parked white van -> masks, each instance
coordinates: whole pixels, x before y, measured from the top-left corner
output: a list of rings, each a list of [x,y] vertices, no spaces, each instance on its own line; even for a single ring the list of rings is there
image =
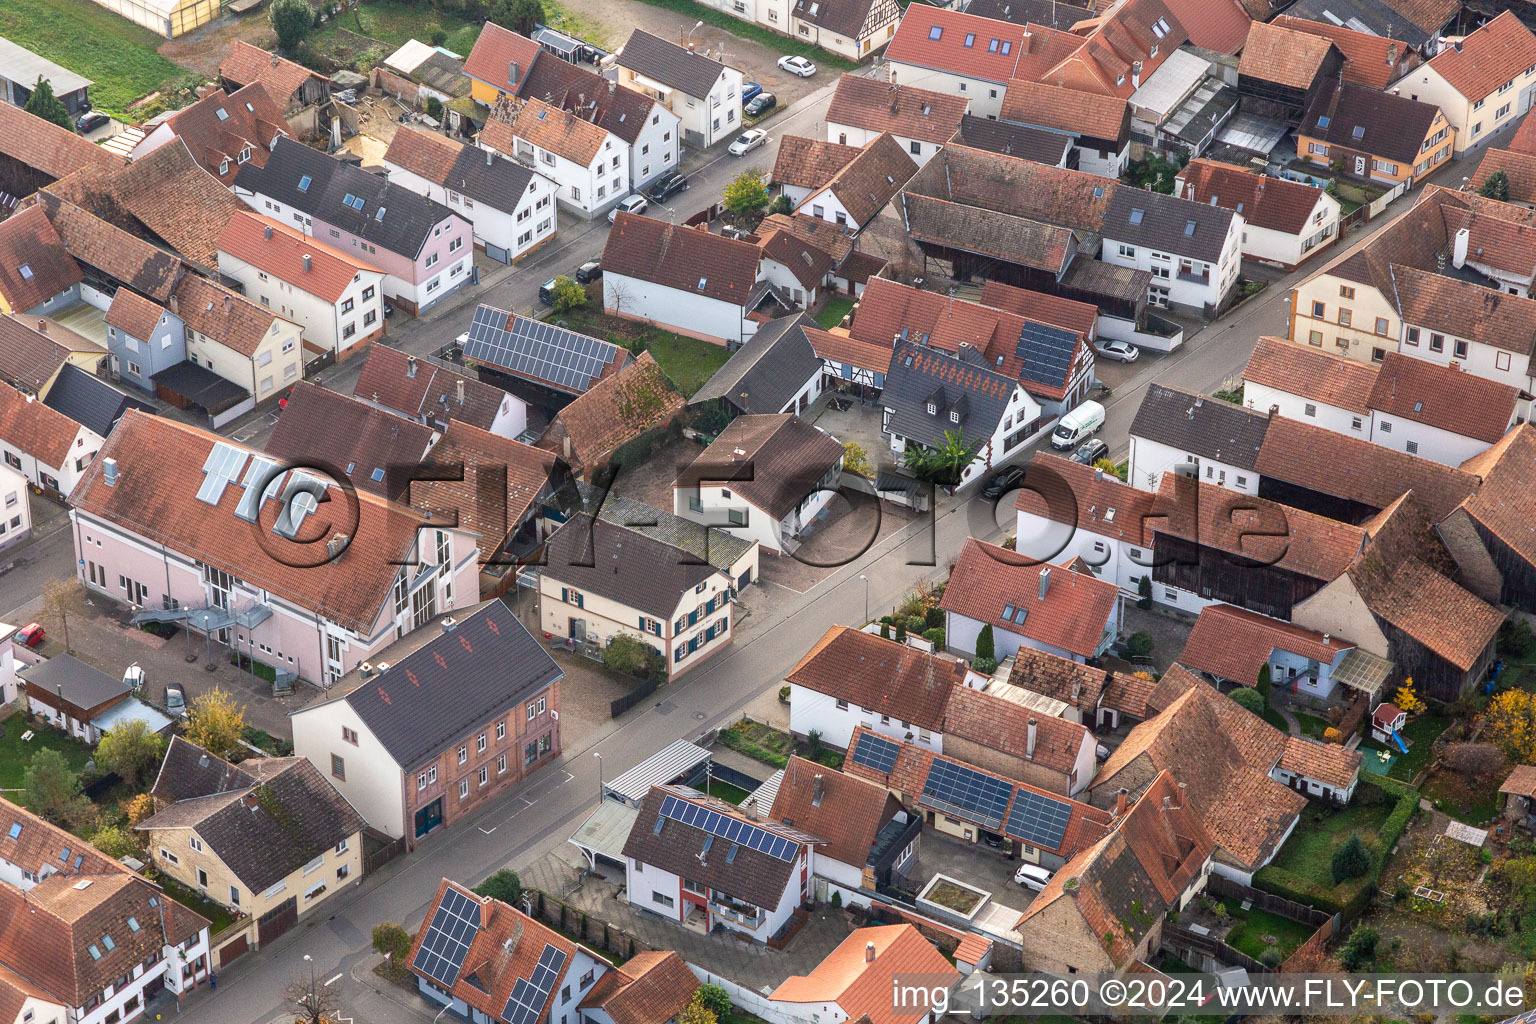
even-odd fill
[[[1084,440],[1101,429],[1105,421],[1106,412],[1102,405],[1093,401],[1086,401],[1062,416],[1050,439],[1052,447],[1061,450],[1074,449]]]

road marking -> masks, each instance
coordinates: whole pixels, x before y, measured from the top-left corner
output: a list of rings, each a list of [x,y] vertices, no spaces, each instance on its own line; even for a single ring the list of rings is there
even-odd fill
[[[574,779],[574,775],[569,772],[562,772],[565,776],[564,780],[557,784],[556,788],[564,785]]]
[[[489,835],[495,832],[499,826],[494,826],[488,830],[482,826],[478,829],[484,834]]]
[[[328,987],[343,977],[345,973],[338,973],[324,982],[324,987]]]

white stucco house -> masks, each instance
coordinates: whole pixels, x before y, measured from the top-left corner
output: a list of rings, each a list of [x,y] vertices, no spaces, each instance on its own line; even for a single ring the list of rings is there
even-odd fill
[[[1148,294],[1149,305],[1183,309],[1208,318],[1215,316],[1236,284],[1241,262],[1244,218],[1233,211],[1149,191],[1117,187],[1104,217],[1102,258],[1104,262],[1152,273]]]

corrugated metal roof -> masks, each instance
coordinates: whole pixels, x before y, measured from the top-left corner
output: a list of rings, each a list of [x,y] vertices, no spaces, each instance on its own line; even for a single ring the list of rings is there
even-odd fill
[[[680,739],[605,784],[605,791],[638,807],[654,785],[666,785],[687,774],[713,757],[708,749],[685,739]]]

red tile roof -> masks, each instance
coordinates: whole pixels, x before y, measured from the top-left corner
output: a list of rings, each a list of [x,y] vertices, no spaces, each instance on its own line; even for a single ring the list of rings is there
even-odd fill
[[[321,77],[301,65],[241,40],[231,40],[219,67],[219,77],[238,86],[261,82],[277,102],[287,105],[310,79]]]
[[[917,170],[917,166],[900,143],[888,133],[882,133],[864,145],[856,156],[837,171],[825,186],[837,199],[852,220],[861,226],[869,223],[902,188]]]
[[[1121,97],[1065,88],[1054,85],[1015,79],[1009,83],[1002,105],[1000,117],[1004,120],[1043,127],[1082,136],[1111,141],[1124,140],[1129,132],[1129,103]]]
[[[500,553],[507,533],[517,531],[548,486],[554,463],[553,456],[538,448],[485,431],[465,420],[455,419],[448,426],[432,452],[431,461],[444,465],[463,464],[462,479],[418,482],[411,484],[412,498],[417,507],[434,510],[440,522],[443,515],[456,515],[461,528],[472,532],[483,564],[508,557]],[[496,489],[488,490],[486,481],[495,481]],[[498,492],[504,480],[505,494]]]
[[[1446,45],[1427,64],[1468,100],[1479,100],[1495,92],[1504,82],[1518,77],[1529,67],[1536,64],[1536,37],[1511,11],[1507,10],[1462,39],[1460,45]]]
[[[1332,354],[1323,349],[1274,337],[1260,337],[1243,372],[1243,379],[1281,391],[1361,414],[1368,414],[1370,393],[1375,386],[1378,370],[1374,365]]]
[[[53,179],[61,179],[86,166],[119,167],[124,166],[124,159],[88,141],[72,131],[49,122],[8,103],[0,103],[0,154]]]
[[[860,870],[868,861],[880,830],[900,807],[892,795],[880,786],[860,778],[827,768],[816,762],[793,756],[786,767],[768,818],[827,840],[826,844],[817,844],[817,852]]]
[[[1098,309],[1095,305],[1050,294],[1018,287],[993,280],[983,280],[982,285],[981,304],[1009,311],[1036,321],[1079,333],[1090,339],[1095,334]]]
[[[1529,355],[1536,344],[1536,299],[1513,295],[1499,290],[1398,264],[1391,267],[1399,308],[1406,323],[1459,336],[1469,336],[1512,352]]]
[[[1021,647],[1014,656],[1014,663],[1008,678],[1008,684],[1061,701],[1071,708],[1090,714],[1098,704],[1106,682],[1106,672],[1101,669],[1042,651]]]
[[[1165,0],[1168,7],[1187,31],[1190,45],[1226,54],[1236,54],[1244,44],[1254,19],[1238,0]]]
[[[786,135],[781,138],[770,180],[774,184],[810,189],[819,189],[830,181],[836,173],[856,157],[860,151],[859,147],[804,137]]]
[[[464,61],[463,72],[509,94],[514,94],[540,52],[540,47],[529,38],[487,21],[482,28],[469,55]],[[517,76],[515,81],[509,80],[511,70],[510,65],[516,63]]]
[[[1159,488],[1159,511],[1166,514],[1150,520],[1150,530],[1326,582],[1336,579],[1346,571],[1362,551],[1367,537],[1366,530],[1254,496],[1237,494],[1221,487],[1166,473]]]
[[[337,303],[359,274],[378,274],[375,270],[340,250],[295,230],[276,220],[251,212],[245,212],[233,217],[219,237],[218,249],[274,277],[300,291],[315,295],[333,304]]]
[[[1328,38],[1270,23],[1254,23],[1251,28],[1238,65],[1238,74],[1296,89],[1308,89],[1322,70],[1329,54],[1337,49]]]
[[[478,137],[480,142],[510,157],[516,157],[516,138],[565,158],[583,167],[591,167],[610,136],[606,130],[572,112],[560,109],[535,98],[529,98],[519,107],[508,100],[498,101]]]
[[[1522,120],[1520,126],[1509,140],[1505,148],[1510,151],[1536,155],[1536,119],[1527,118]]]
[[[792,1003],[836,1003],[851,1022],[865,1018],[872,1024],[909,1024],[926,1016],[929,1011],[899,1012],[892,997],[892,987],[898,978],[924,976],[946,986],[959,981],[960,973],[910,923],[855,929],[806,976],[790,976],[773,991],[771,1000]],[[873,959],[868,959],[867,948],[873,945]]]
[[[1530,424],[1521,424],[1509,432],[1500,442],[1462,467],[1466,469],[1475,468],[1482,476],[1482,486],[1462,504],[1468,514],[1500,541],[1529,563],[1536,564],[1536,498],[1531,483],[1536,479],[1536,431]]]
[[[370,349],[354,390],[355,396],[381,405],[412,418],[424,417],[428,421],[462,421],[484,430],[492,428],[504,403],[514,401],[505,391],[429,359],[417,358],[387,345],[373,345]],[[457,400],[461,385],[464,397],[462,404]]]
[[[1280,768],[1339,789],[1348,789],[1357,779],[1362,756],[1358,749],[1347,749],[1339,744],[1322,742],[1301,736],[1288,736],[1279,763]]]
[[[142,297],[128,288],[119,288],[112,300],[104,319],[108,325],[122,331],[135,340],[147,341],[165,314],[164,308],[158,304]]]
[[[13,387],[0,382],[0,437],[16,448],[35,457],[51,469],[60,470],[64,468],[75,451],[74,443],[82,425],[38,400],[29,398]],[[79,455],[91,455],[82,449]]]
[[[919,5],[908,9],[885,53],[886,60],[946,71],[966,77],[1002,83],[1019,76],[1020,61],[1043,44],[1056,60],[1083,45],[1082,40],[1041,26],[1025,26],[969,15],[946,8]]]
[[[888,373],[892,351],[891,347],[856,340],[848,336],[805,327],[804,332],[811,343],[814,352],[820,358],[882,374]]]
[[[690,1002],[700,983],[681,956],[674,951],[641,951],[622,965],[604,974],[580,1005],[582,1009],[601,1009],[617,1024],[666,1024],[677,1019]]]
[[[1157,71],[1170,54],[1190,38],[1186,29],[1164,0],[1127,0],[1099,17],[1074,26],[1074,33],[1088,33],[1087,42],[1044,75],[1041,80],[1066,87],[1128,98]]]
[[[242,355],[252,357],[271,331],[274,323],[283,320],[266,308],[204,278],[189,273],[181,281],[172,297],[175,304],[174,312],[189,327]]]
[[[1240,212],[1246,223],[1292,235],[1310,234],[1313,213],[1320,205],[1337,202],[1320,189],[1287,179],[1270,177],[1247,168],[1200,158],[1191,161],[1179,174],[1176,194],[1200,203],[1209,203]]]
[[[13,310],[24,313],[55,295],[68,289],[82,280],[81,270],[65,249],[41,206],[31,206],[0,222],[0,299]]]
[[[761,252],[755,244],[620,211],[606,241],[601,263],[605,271],[738,305],[744,304],[756,281]]]
[[[467,888],[443,878],[413,941],[407,963],[412,964],[432,925],[436,911],[450,885],[478,910],[476,931],[463,958],[463,965],[449,989],[453,995],[487,1016],[500,1021],[517,980],[531,978],[547,945],[565,954],[564,962],[551,984],[544,1003],[534,1008],[537,1020],[546,1020],[549,1010],[568,978],[575,954],[580,951],[592,956],[600,966],[608,966],[601,958],[511,906],[494,899],[479,897]],[[426,976],[412,966],[413,972]]]
[[[1084,745],[1093,743],[1092,735],[1084,725],[1061,718],[1048,717],[1036,710],[991,693],[962,686],[952,690],[942,728],[943,735],[971,741],[990,750],[1016,757],[1065,776],[1073,774]],[[1035,743],[1033,753],[1029,751],[1030,725],[1034,725]]]
[[[258,167],[264,166],[276,137],[289,134],[288,126],[281,110],[264,84],[253,82],[228,95],[221,89],[209,93],[192,104],[175,112],[164,122],[185,144],[200,166],[228,187],[242,164],[240,157],[245,153],[247,161]]]
[[[1177,660],[1188,668],[1209,673],[1245,686],[1257,686],[1260,670],[1275,649],[1331,665],[1340,652],[1353,648],[1355,644],[1337,637],[1325,638],[1324,634],[1230,605],[1213,604],[1202,610]]]
[[[839,79],[825,117],[826,122],[857,127],[870,131],[887,132],[898,137],[938,144],[947,143],[958,128],[970,101],[965,97],[886,82],[865,76],[845,73]]]
[[[910,647],[844,626],[832,626],[785,676],[786,681],[929,730],[939,730],[951,691],[964,681],[965,663],[916,651]]]
[[[601,464],[620,446],[654,428],[672,421],[686,406],[686,400],[666,376],[649,352],[643,353],[616,374],[603,378],[558,413],[539,444],[589,471]],[[570,453],[563,451],[566,437],[570,443]]]
[[[1087,658],[1096,655],[1119,599],[1118,586],[1064,564],[1050,565],[1036,563],[1003,548],[969,538],[958,557],[941,602],[942,609]],[[1027,613],[1023,623],[1014,622],[1015,611],[1005,620],[1005,609],[1023,610]],[[1041,597],[1042,579],[1049,573],[1046,593]]]
[[[1500,171],[1504,172],[1509,184],[1509,200],[1514,203],[1527,204],[1536,203],[1536,154],[1518,151],[1511,149],[1490,149],[1483,156],[1476,173],[1480,183],[1485,182],[1493,174]]]
[[[1158,495],[1131,486],[1106,473],[1049,452],[1039,452],[1027,470],[1024,483],[1016,496],[1016,510],[1045,518],[1050,521],[1072,525],[1089,533],[1118,538],[1134,545],[1151,546],[1151,531],[1158,506]]]
[[[1370,407],[1376,411],[1492,443],[1504,436],[1515,417],[1520,394],[1519,389],[1462,371],[1389,351],[1382,362],[1370,399]]]
[[[1329,23],[1313,21],[1287,15],[1279,15],[1270,24],[1292,31],[1298,31],[1328,39],[1341,51],[1346,59],[1343,69],[1344,80],[1382,90],[1415,63],[1414,55],[1407,43]]]

